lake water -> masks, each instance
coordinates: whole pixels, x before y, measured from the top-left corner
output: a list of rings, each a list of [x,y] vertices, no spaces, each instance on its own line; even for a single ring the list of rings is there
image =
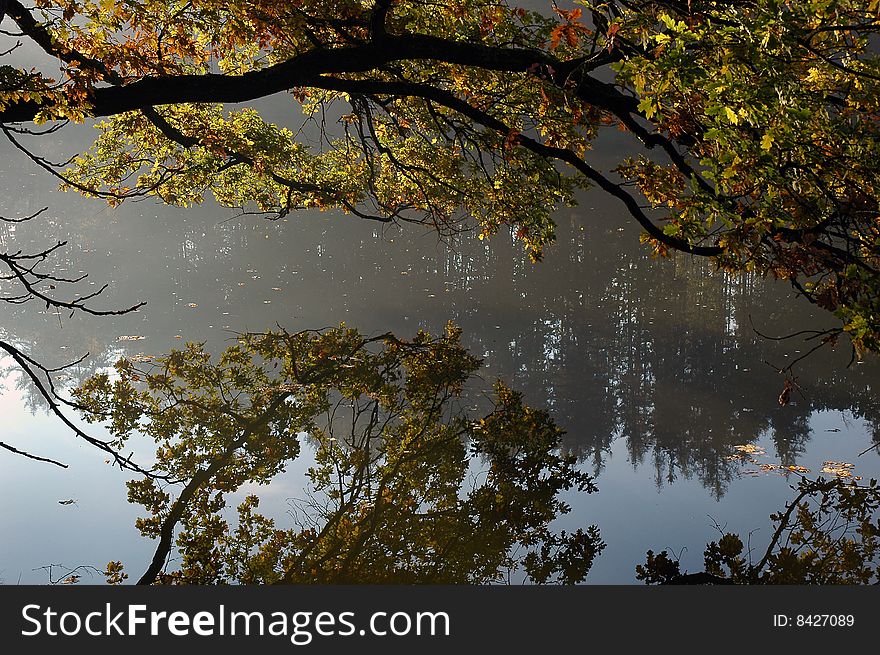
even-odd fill
[[[535,266],[505,234],[484,242],[467,234],[450,244],[419,228],[384,228],[336,213],[298,213],[281,222],[232,218],[229,211],[210,204],[187,210],[164,207],[150,200],[108,209],[103,203],[53,191],[54,182],[6,146],[0,149],[4,191],[0,215],[26,214],[49,205],[44,217],[20,227],[0,224],[0,238],[6,250],[51,245],[57,238],[71,243],[54,261],[57,271],[90,274],[82,289],[111,285],[93,306],[110,308],[146,301],[141,311],[121,317],[60,316],[35,304],[2,307],[0,335],[48,364],[60,364],[90,352],[90,357],[61,376],[69,385],[110,364],[122,354],[161,354],[189,339],[220,351],[237,332],[283,326],[289,330],[332,326],[344,321],[366,333],[390,331],[411,337],[420,327],[437,334],[450,318],[464,328],[464,344],[485,360],[484,380],[500,376],[525,393],[528,403],[548,409],[566,431],[565,444],[597,478],[599,494],[567,497],[574,510],[558,521],[566,530],[597,523],[608,546],[591,571],[590,583],[631,582],[646,550],[668,548],[680,555],[685,568],[700,568],[704,543],[717,537],[716,525],[751,537],[758,551],[770,536],[769,514],[783,506],[797,480],[730,459],[736,445],[753,443],[767,450],[759,462],[806,466],[816,474],[825,460],[849,461],[865,480],[880,473],[877,450],[858,455],[880,439],[880,405],[875,392],[880,370],[873,359],[846,368],[850,354],[843,346],[818,352],[795,369],[799,386],[787,407],[776,402],[784,382],[777,370],[811,347],[799,340],[772,341],[761,337],[834,324],[833,319],[795,298],[784,283],[714,274],[707,263],[684,257],[655,262],[638,242],[638,234],[618,206],[597,192],[584,194],[579,207],[558,212],[558,244]],[[46,415],[32,392],[10,368],[0,398],[0,440],[71,464],[66,471],[0,451],[0,577],[6,583],[47,581],[46,565],[104,564],[121,558],[134,578],[147,564],[153,548],[132,526],[139,510],[125,502],[125,474],[104,464],[103,454],[80,442],[55,419]],[[284,522],[286,504],[302,487],[307,455],[264,492],[265,506]],[[43,140],[42,155],[61,160],[85,138],[84,128],[75,128],[65,142]],[[142,341],[117,341],[121,335],[143,336]]]

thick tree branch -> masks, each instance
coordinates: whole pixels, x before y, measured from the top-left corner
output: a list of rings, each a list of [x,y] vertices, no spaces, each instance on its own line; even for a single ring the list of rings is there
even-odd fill
[[[484,70],[526,73],[536,65],[552,67],[555,81],[563,82],[614,59],[617,55],[561,61],[543,50],[489,46],[417,34],[402,35],[387,35],[378,40],[363,45],[326,49],[313,49],[276,65],[238,75],[204,74],[147,77],[123,86],[112,86],[93,89],[90,98],[92,115],[96,117],[108,116],[152,106],[168,104],[213,102],[230,103],[245,102],[298,87],[309,86],[311,81],[318,76],[371,72],[397,61],[432,61],[480,68]],[[0,113],[0,123],[32,121],[44,105],[31,101],[22,101],[11,104]],[[586,78],[581,82],[585,89],[597,90],[596,103],[611,102],[622,107],[624,103],[632,104],[626,95],[612,93],[608,86]]]

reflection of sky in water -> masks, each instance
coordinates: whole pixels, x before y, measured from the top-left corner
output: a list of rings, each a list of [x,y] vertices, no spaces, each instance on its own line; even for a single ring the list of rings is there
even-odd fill
[[[334,214],[300,214],[283,222],[227,221],[229,213],[210,204],[190,210],[165,209],[148,200],[111,211],[99,203],[48,191],[49,182],[12,157],[0,158],[5,187],[19,189],[0,209],[6,215],[51,206],[45,220],[17,228],[0,227],[3,246],[20,248],[69,238],[72,246],[56,260],[59,269],[90,272],[83,288],[112,283],[99,306],[121,306],[145,299],[149,305],[134,315],[107,318],[55,316],[35,305],[3,308],[0,334],[54,365],[90,351],[91,359],[67,372],[72,383],[113,361],[121,352],[159,354],[189,338],[221,350],[235,331],[268,329],[278,323],[291,330],[331,326],[343,320],[367,333],[390,330],[409,337],[421,326],[437,334],[450,317],[464,327],[464,344],[486,358],[485,386],[498,374],[525,392],[528,402],[550,409],[567,432],[566,442],[598,476],[599,494],[569,499],[575,510],[559,522],[568,529],[598,523],[608,546],[590,574],[593,582],[630,581],[646,549],[682,549],[685,565],[698,567],[704,542],[717,536],[712,521],[752,537],[757,550],[769,535],[768,515],[790,498],[789,481],[776,474],[740,477],[740,464],[726,460],[734,445],[756,440],[768,453],[761,461],[803,465],[817,471],[825,459],[852,461],[865,479],[880,472],[875,452],[861,456],[880,420],[880,406],[872,390],[880,376],[873,362],[844,369],[849,353],[819,353],[799,370],[800,393],[786,409],[776,403],[783,381],[764,360],[780,366],[797,355],[803,343],[759,340],[751,325],[776,336],[830,321],[801,302],[793,302],[783,285],[711,275],[705,263],[651,261],[616,208],[597,195],[586,195],[580,208],[559,214],[559,243],[539,266],[525,263],[518,248],[501,234],[488,245],[468,237],[449,247],[419,229],[378,231],[377,226]],[[50,563],[103,565],[111,559],[123,559],[133,577],[141,572],[153,548],[132,527],[139,510],[125,503],[124,475],[104,465],[102,454],[74,440],[56,420],[25,409],[33,400],[8,379],[0,401],[3,441],[70,463],[65,471],[0,452],[0,577],[8,583],[45,580],[45,574],[31,570]],[[289,522],[287,498],[301,495],[305,456],[269,488],[259,488],[267,512]],[[145,336],[141,341],[117,342],[121,335]],[[76,498],[77,505],[60,506],[58,500]]]

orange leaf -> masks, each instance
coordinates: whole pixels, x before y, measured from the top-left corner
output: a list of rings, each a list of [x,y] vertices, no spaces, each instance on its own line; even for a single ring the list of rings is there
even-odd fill
[[[554,28],[551,32],[550,49],[555,50],[557,49],[567,26],[561,25]]]

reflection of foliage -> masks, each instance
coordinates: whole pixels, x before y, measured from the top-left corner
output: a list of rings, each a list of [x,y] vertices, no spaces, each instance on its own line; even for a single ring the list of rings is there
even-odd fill
[[[409,342],[387,334],[369,339],[343,326],[335,330],[291,334],[283,331],[244,336],[215,361],[200,345],[192,344],[161,359],[148,371],[139,371],[128,359],[118,362],[115,377],[102,373],[87,380],[75,393],[91,421],[107,421],[120,446],[136,431],[158,443],[156,468],[182,484],[176,500],[151,477],[129,483],[129,498],[149,509],[150,516],[137,521],[142,534],[160,540],[154,558],[140,583],[403,582],[490,582],[519,566],[533,582],[575,582],[583,580],[603,545],[595,527],[571,534],[550,532],[550,521],[570,509],[557,498],[563,490],[595,491],[591,477],[574,469],[574,458],[557,454],[562,432],[545,413],[525,406],[518,394],[497,382],[494,410],[476,421],[464,412],[460,400],[466,383],[481,364],[459,344],[460,331],[452,326],[437,340],[422,332]],[[255,513],[260,499],[250,495],[238,507],[238,525],[230,527],[223,515],[227,496],[246,483],[266,484],[300,453],[299,435],[306,435],[316,446],[315,463],[310,469],[311,493],[297,529],[279,530],[272,519]],[[179,569],[163,573],[178,523]],[[486,471],[475,477],[469,474],[472,457],[484,462]]]
[[[711,542],[704,551],[705,571],[691,574],[681,572],[679,564],[665,550],[658,554],[648,551],[646,563],[636,567],[637,578],[649,584],[868,584],[880,582],[880,488],[874,479],[865,487],[837,479],[827,480],[820,478],[815,481],[803,479],[798,487],[798,495],[785,511],[770,516],[776,526],[768,548],[758,563],[752,563],[739,536],[727,532],[716,542]]]

